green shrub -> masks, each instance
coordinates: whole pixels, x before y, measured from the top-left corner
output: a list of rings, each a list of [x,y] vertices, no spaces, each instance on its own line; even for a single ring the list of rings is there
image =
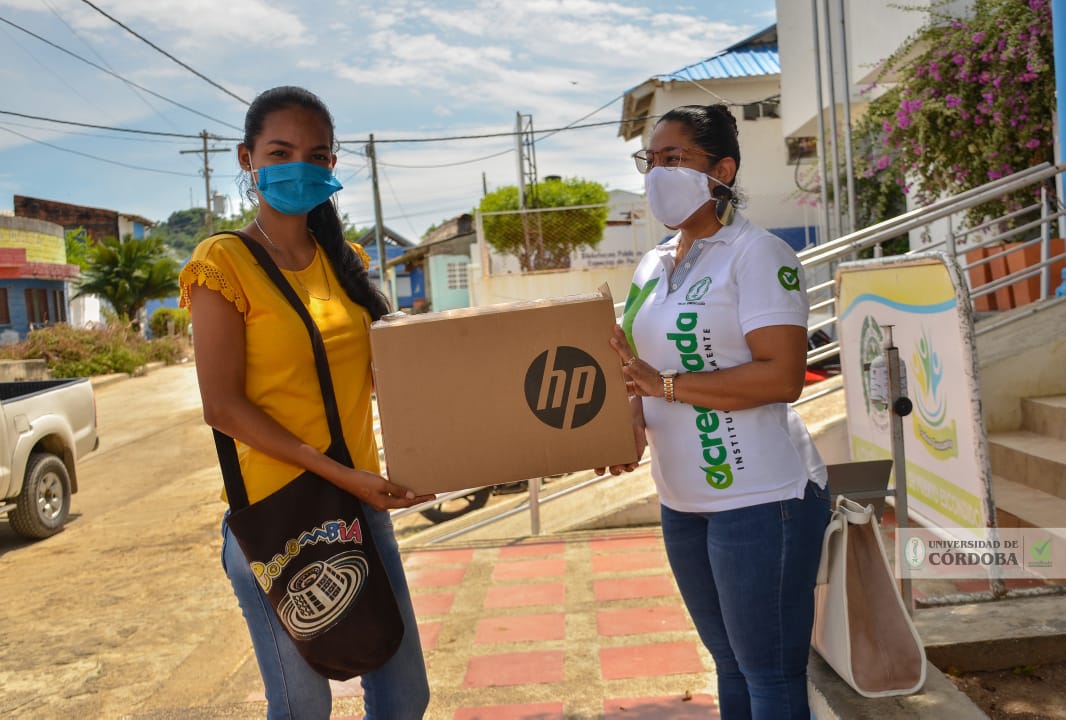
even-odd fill
[[[172,308],[162,307],[153,312],[149,320],[149,327],[153,338],[165,338],[168,334],[168,323],[173,321],[174,333],[178,336],[183,337],[187,335],[189,325],[191,320],[189,310],[182,308]]]
[[[65,324],[58,324],[30,332],[23,342],[0,349],[0,359],[44,359],[53,378],[82,377],[115,373],[132,373],[151,361],[176,362],[186,353],[180,338],[165,338],[149,341],[127,326],[116,324],[94,328],[74,328]]]

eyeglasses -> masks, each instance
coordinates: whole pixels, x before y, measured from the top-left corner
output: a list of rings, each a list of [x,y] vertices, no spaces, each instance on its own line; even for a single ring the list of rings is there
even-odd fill
[[[693,153],[711,158],[718,157],[695,148],[685,148],[670,146],[660,150],[642,149],[632,154],[637,170],[642,174],[648,173],[652,167],[657,166],[670,168],[682,166],[685,153]]]

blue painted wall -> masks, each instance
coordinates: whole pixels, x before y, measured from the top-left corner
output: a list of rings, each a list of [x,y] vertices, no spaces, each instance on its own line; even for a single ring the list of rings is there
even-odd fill
[[[408,273],[403,265],[396,267],[397,287],[398,296],[397,301],[398,307],[409,308],[413,307],[415,300],[422,300],[426,298],[424,272],[420,268]],[[371,259],[373,268],[369,273],[372,281],[380,285],[380,279],[377,271],[378,261],[377,247],[372,244],[364,248]],[[386,258],[390,260],[402,256],[407,248],[386,244]]]
[[[818,237],[817,226],[794,226],[796,227],[770,228],[769,231],[786,241],[793,249],[799,251],[810,245],[814,245],[818,243]]]
[[[64,293],[64,317],[69,316],[69,299],[65,293],[65,282],[32,278],[25,279],[0,281],[0,287],[7,288],[9,313],[11,321],[9,325],[0,325],[0,331],[11,329],[17,332],[20,339],[24,339],[30,330],[28,309],[25,300],[25,289],[44,289],[48,291],[49,297],[49,314],[51,323],[56,322],[56,315],[51,296],[53,291],[59,291]]]

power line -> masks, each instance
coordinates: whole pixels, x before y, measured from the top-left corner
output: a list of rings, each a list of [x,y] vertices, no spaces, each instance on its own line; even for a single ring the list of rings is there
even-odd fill
[[[81,1],[151,47],[191,73],[245,105],[250,105],[250,102],[242,98],[223,86],[209,78],[161,48],[88,0]]]
[[[197,115],[241,132],[242,128],[196,110],[144,87],[128,79],[49,40],[1,16],[0,21],[22,32],[111,76],[129,85],[176,106]]]
[[[396,203],[400,210],[400,217],[407,223],[408,227],[413,235],[418,235],[414,228],[408,215],[400,201],[398,196],[389,179],[387,173],[381,172],[384,178]]]
[[[196,174],[184,173],[134,165],[104,158],[68,148],[63,147],[44,141],[29,136],[0,125],[0,129],[29,141],[61,151],[77,155],[102,162],[131,169],[185,177],[199,177]]]
[[[436,169],[471,164],[497,157],[514,152],[515,148],[508,148],[508,149],[488,155],[466,160],[439,164],[427,165],[410,165],[379,161],[379,165],[396,168],[407,169]]]
[[[598,113],[617,102],[618,100],[622,99],[626,96],[623,94],[616,97],[592,111],[564,127],[547,133],[541,139],[542,141],[563,130],[574,128],[577,124],[590,117]],[[619,125],[622,121],[618,121]]]
[[[512,131],[454,136],[375,140],[376,144],[421,143],[482,139],[506,137],[513,137],[520,133]],[[544,130],[534,130],[534,135],[551,135],[566,130],[581,129],[614,125],[642,120],[657,119],[659,115],[649,115],[625,120],[604,121],[596,123],[576,124],[572,123],[566,126]],[[338,144],[363,144],[366,140],[339,140]],[[597,110],[589,114],[595,114]]]
[[[66,87],[68,91],[82,100],[86,106],[90,106],[104,113],[103,108],[91,98],[85,95],[66,78],[43,61],[21,42],[6,28],[0,28],[6,38],[8,38],[10,43],[21,50],[46,72],[56,79],[58,82]]]
[[[126,133],[185,138],[201,138],[201,133],[179,133],[143,130],[94,124],[20,113],[14,111],[0,110],[0,114],[8,115],[60,124]],[[515,131],[500,132],[460,136],[375,140],[376,143],[421,143],[476,139],[487,139],[516,136]],[[534,131],[534,134],[542,135],[546,138],[563,131],[606,126],[641,120],[656,119],[658,115],[651,115],[620,121],[606,121],[597,123],[577,124],[582,118],[568,125],[551,129]],[[410,169],[421,169],[440,168],[473,163],[499,156],[514,151],[512,147],[506,150],[472,159],[436,165],[404,165],[393,163],[386,163],[391,167]],[[365,153],[342,146],[351,144],[365,144],[365,140],[338,140],[342,151],[350,154],[365,157]],[[212,135],[212,140],[228,142],[241,142],[243,138]],[[583,117],[589,117],[616,101],[612,101]],[[12,23],[0,17],[0,22]],[[235,126],[229,125],[235,129],[242,129]]]
[[[95,141],[108,141],[149,143],[167,145],[171,145],[180,141],[171,139],[140,137],[134,138],[110,135],[85,130],[67,129],[61,132],[64,137],[74,136],[91,138]],[[28,122],[20,122],[13,120],[6,120],[2,123],[9,127],[16,127],[52,133],[58,132],[54,127]]]
[[[61,124],[117,132],[181,138],[191,138],[196,139],[200,138],[201,134],[188,134],[158,131],[149,131],[100,125],[76,121],[62,120],[4,110],[0,110],[0,114]],[[225,138],[214,138],[218,140],[228,140]]]
[[[115,70],[98,51],[76,31],[74,27],[64,19],[48,0],[39,0],[59,22],[63,24],[75,38],[93,54],[102,63],[110,69]],[[176,125],[163,115],[156,106],[149,102],[143,94],[130,87],[131,93],[157,116],[172,127],[176,128]]]
[[[178,154],[187,154],[194,153],[203,154],[204,165],[202,173],[205,181],[205,196],[206,200],[205,209],[205,222],[209,235],[214,233],[213,222],[212,199],[210,180],[212,172],[209,161],[211,153],[222,152],[229,152],[230,148],[210,148],[208,144],[213,137],[205,130],[200,133],[200,137],[202,141],[202,148],[194,150],[180,150]]]
[[[622,121],[609,121],[579,125],[580,121],[601,111],[615,102],[623,96],[619,96],[602,106],[566,126],[545,130],[533,131],[533,135],[542,134],[542,141],[562,131],[615,125],[636,120],[654,119],[660,117],[656,115],[645,116]],[[425,165],[409,165],[390,162],[378,161],[379,165],[396,168],[407,169],[437,169],[477,163],[514,152],[514,147],[487,155],[465,160],[446,163]],[[386,140],[375,141],[380,143],[425,142],[475,139],[484,139],[504,137],[514,137],[517,133],[513,131],[438,138],[421,138]],[[350,141],[340,140],[339,144],[353,143],[358,141]]]

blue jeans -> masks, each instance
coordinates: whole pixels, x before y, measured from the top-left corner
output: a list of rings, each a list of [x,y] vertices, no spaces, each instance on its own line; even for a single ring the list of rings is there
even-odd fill
[[[254,577],[236,540],[223,521],[222,565],[230,580],[249,629],[254,650],[266,691],[268,720],[328,720],[331,712],[332,698],[328,679],[311,668],[299,653]],[[389,513],[364,506],[368,523],[396,596],[405,625],[404,638],[398,651],[385,665],[361,678],[367,720],[420,720],[429,702],[429,686],[414,611]]]
[[[718,680],[718,699],[722,720],[809,719],[806,672],[814,611],[813,593],[823,536],[829,517],[829,493],[808,481],[804,498],[711,513],[683,513],[661,506],[663,536],[668,558],[683,598],[701,639],[714,657]]]

